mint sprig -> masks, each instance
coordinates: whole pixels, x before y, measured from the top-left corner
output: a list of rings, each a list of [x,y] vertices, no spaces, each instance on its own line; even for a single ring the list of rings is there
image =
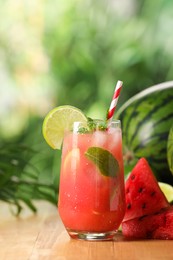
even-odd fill
[[[97,130],[100,131],[106,131],[107,127],[106,122],[98,121],[97,122],[94,120],[88,117],[87,128],[85,127],[81,127],[78,129],[78,133],[83,134],[87,133],[91,133]]]
[[[119,165],[117,160],[116,159],[109,151],[99,147],[89,147],[87,151],[85,152],[85,156],[95,164],[99,169],[101,174],[108,177],[116,177],[117,174],[119,170]]]
[[[106,122],[100,121],[99,123],[99,120],[97,121],[90,118],[88,118],[88,126],[91,131],[97,131],[95,130],[104,131],[108,128],[107,127]]]

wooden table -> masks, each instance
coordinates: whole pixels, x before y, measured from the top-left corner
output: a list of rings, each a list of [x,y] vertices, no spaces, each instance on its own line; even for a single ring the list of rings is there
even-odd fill
[[[6,204],[0,203],[0,260],[48,260],[106,260],[135,260],[139,259],[152,260],[158,259],[159,260],[173,260],[173,241],[158,241],[154,240],[128,241],[123,238],[121,234],[118,234],[115,241],[105,242],[99,242],[79,241],[70,239],[63,226],[55,207],[45,202],[40,202],[36,204],[39,209],[37,215],[34,215],[26,209],[20,218],[16,218],[12,216]]]

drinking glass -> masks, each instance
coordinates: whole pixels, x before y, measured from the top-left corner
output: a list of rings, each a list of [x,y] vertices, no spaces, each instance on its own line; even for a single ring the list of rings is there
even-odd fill
[[[124,174],[123,167],[122,144],[122,138],[121,125],[120,121],[112,121],[108,127],[103,120],[93,120],[90,128],[80,122],[75,122],[72,131],[65,134],[63,143],[59,190],[58,210],[63,223],[68,233],[71,238],[87,240],[109,240],[113,239],[123,219],[125,212]]]

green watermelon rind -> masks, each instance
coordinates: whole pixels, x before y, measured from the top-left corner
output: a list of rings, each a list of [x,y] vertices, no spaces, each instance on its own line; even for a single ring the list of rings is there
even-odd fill
[[[161,83],[147,88],[135,95],[125,102],[119,109],[116,114],[116,118],[118,118],[121,113],[135,101],[152,94],[153,93],[164,90],[173,88],[173,81],[166,81],[168,82]]]
[[[168,163],[170,170],[172,173],[173,175],[173,124],[172,127],[170,129],[168,137],[167,150],[167,157]]]
[[[132,159],[138,159],[144,157],[148,160],[158,180],[170,183],[172,186],[173,182],[173,177],[170,172],[167,160],[167,141],[170,127],[171,127],[173,119],[173,81],[163,83],[159,84],[146,89],[142,91],[130,99],[119,109],[115,115],[115,117],[121,120],[122,126],[123,140],[123,144],[124,150],[131,154]],[[126,171],[126,166],[129,162],[128,159],[125,163],[125,169]],[[130,163],[134,166],[133,160]],[[125,159],[127,154],[124,154]]]

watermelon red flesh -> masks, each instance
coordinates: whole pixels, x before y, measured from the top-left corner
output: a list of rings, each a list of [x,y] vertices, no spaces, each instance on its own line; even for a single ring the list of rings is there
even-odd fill
[[[165,208],[170,206],[165,196],[161,190],[155,177],[148,163],[145,158],[141,158],[133,169],[131,173],[126,181],[125,185],[126,201],[126,211],[125,216],[123,221],[125,221],[139,217],[152,214],[159,212],[162,208]]]
[[[168,239],[173,240],[173,207],[169,207],[160,211],[160,213],[155,214],[138,218],[133,219],[122,223],[122,230],[123,234],[125,237],[134,238],[140,238],[147,239],[145,238],[156,239]]]

